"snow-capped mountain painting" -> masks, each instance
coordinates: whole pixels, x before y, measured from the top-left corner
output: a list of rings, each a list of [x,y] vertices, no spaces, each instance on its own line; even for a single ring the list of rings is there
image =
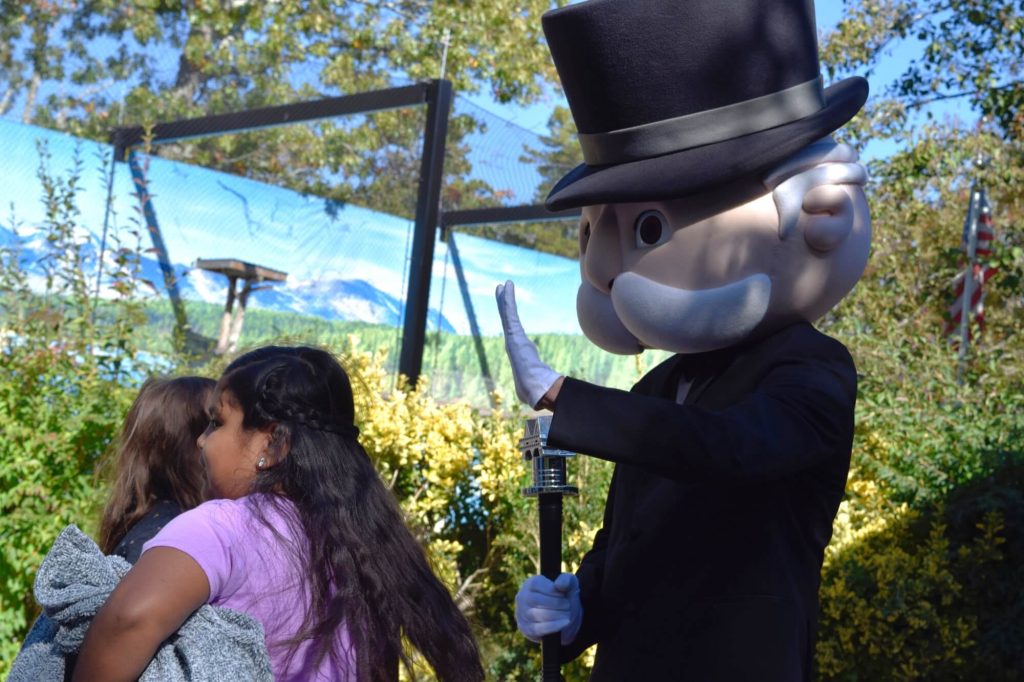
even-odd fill
[[[403,302],[363,280],[325,279],[318,280],[292,280],[257,289],[249,297],[249,307],[284,312],[291,312],[318,317],[326,320],[353,321],[400,326],[404,309]],[[223,275],[176,264],[174,268],[180,295],[185,299],[223,305],[227,294],[227,280]],[[43,255],[46,251],[40,235],[21,237],[0,226],[0,245],[19,246],[21,264],[32,282],[41,287],[45,275]],[[162,291],[163,274],[157,259],[142,256],[140,277],[154,284],[157,291]],[[457,332],[447,319],[435,309],[429,309],[428,327],[450,333]],[[96,253],[91,241],[83,241],[83,253],[87,271],[96,268]]]
[[[410,274],[412,221],[354,205],[339,205],[279,187],[184,163],[149,157],[146,172],[152,212],[183,298],[224,305],[227,278],[192,267],[197,259],[235,259],[286,272],[286,281],[252,293],[249,307],[308,314],[326,319],[401,325]],[[77,158],[82,169],[76,199],[82,243],[94,269],[104,232],[141,245],[144,250],[143,276],[153,282],[161,295],[167,296],[164,281],[126,163],[114,164],[111,210],[107,210],[108,177],[102,171],[112,153],[110,147],[31,126],[0,120],[0,148],[4,153],[4,180],[0,185],[0,245],[11,242],[13,234],[7,227],[16,226],[23,243],[25,261],[30,265],[41,254],[38,227],[46,220],[39,169],[58,179],[69,176]],[[435,241],[429,297],[428,329],[468,335],[470,308],[483,335],[500,334],[500,325],[494,301],[494,286],[508,279],[514,280],[522,319],[531,332],[581,334],[573,313],[580,276],[576,261],[458,233],[456,237],[464,278],[460,284],[446,242]],[[39,276],[38,265],[28,269]]]
[[[249,298],[251,307],[284,312],[294,312],[330,320],[355,321],[400,326],[405,306],[401,300],[363,280],[325,279],[318,280],[297,280],[271,285],[253,292]],[[179,272],[179,287],[184,298],[202,300],[210,303],[223,304],[226,298],[226,280],[223,276],[203,270],[182,268]],[[428,324],[432,330],[440,327],[441,331],[456,333],[455,327],[433,307],[428,313]],[[151,260],[144,265],[145,275],[152,281],[161,281],[162,275],[157,264]]]

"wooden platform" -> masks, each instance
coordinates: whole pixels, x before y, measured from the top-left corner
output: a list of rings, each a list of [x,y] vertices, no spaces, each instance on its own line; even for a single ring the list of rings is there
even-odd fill
[[[218,341],[214,352],[219,355],[234,352],[237,348],[243,325],[249,295],[254,291],[267,288],[273,283],[286,281],[287,273],[281,271],[236,259],[197,259],[194,264],[195,268],[224,275],[228,278],[227,298],[222,318]],[[236,293],[236,287],[239,280],[243,282],[242,290]],[[262,286],[255,286],[265,282],[269,283]],[[238,304],[235,309],[236,299]]]
[[[265,281],[285,281],[288,273],[237,259],[198,259],[194,262],[196,268],[222,274],[228,277],[258,282]]]

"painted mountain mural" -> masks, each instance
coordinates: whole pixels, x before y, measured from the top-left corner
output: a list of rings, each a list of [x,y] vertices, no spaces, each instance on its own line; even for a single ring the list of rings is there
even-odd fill
[[[403,320],[404,302],[361,279],[350,280],[326,277],[318,280],[291,280],[254,291],[250,298],[250,307],[283,312],[291,312],[339,321],[354,321],[399,326]],[[218,274],[174,264],[181,298],[220,305],[226,301],[227,279]],[[35,230],[24,236],[17,235],[9,229],[0,227],[0,247],[18,248],[21,265],[37,288],[41,288],[45,275],[42,236]],[[163,273],[156,259],[142,255],[140,276],[153,284],[156,291],[162,292],[164,285]],[[429,309],[427,327],[450,333],[457,332],[451,323],[435,309]],[[86,271],[96,271],[96,250],[91,240],[83,239],[82,250]]]
[[[412,264],[411,243],[413,221],[361,206],[329,204],[321,197],[303,195],[278,186],[151,155],[145,161],[150,208],[168,257],[179,275],[182,297],[222,305],[226,297],[226,278],[190,268],[197,259],[237,259],[288,273],[287,282],[253,293],[251,307],[301,313],[328,319],[400,325]],[[143,275],[157,286],[157,294],[167,296],[151,237],[126,163],[104,163],[112,154],[110,146],[0,119],[0,148],[4,153],[5,180],[0,185],[0,226],[15,224],[26,239],[26,257],[35,249],[32,239],[47,219],[41,171],[58,181],[77,172],[75,199],[82,241],[96,253],[105,234],[138,240],[146,256]],[[469,335],[471,315],[483,335],[494,336],[501,332],[494,296],[496,284],[514,279],[521,316],[532,333],[581,334],[574,312],[580,270],[576,261],[458,232],[456,238],[463,277],[459,279],[446,242],[436,238],[431,266],[428,329]]]

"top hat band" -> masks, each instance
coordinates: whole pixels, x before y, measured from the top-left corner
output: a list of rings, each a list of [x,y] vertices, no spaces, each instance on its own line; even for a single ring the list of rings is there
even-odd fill
[[[687,115],[607,132],[578,135],[585,163],[591,166],[598,166],[636,161],[726,140],[772,128],[812,115],[826,107],[821,76],[777,92],[752,99]]]

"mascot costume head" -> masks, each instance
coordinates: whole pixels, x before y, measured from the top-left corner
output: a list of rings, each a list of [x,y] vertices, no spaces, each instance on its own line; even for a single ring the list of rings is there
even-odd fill
[[[711,0],[632,2],[593,0],[550,12],[544,18],[544,30],[577,127],[585,162],[556,183],[546,202],[552,210],[584,206],[580,229],[581,284],[576,305],[581,327],[591,341],[612,353],[635,353],[650,347],[686,354],[718,349],[767,334],[797,319],[819,319],[851,290],[865,267],[870,245],[870,221],[863,189],[867,176],[854,151],[828,137],[859,110],[867,97],[867,81],[854,76],[824,88],[819,73],[813,1],[765,0],[734,2]]]

